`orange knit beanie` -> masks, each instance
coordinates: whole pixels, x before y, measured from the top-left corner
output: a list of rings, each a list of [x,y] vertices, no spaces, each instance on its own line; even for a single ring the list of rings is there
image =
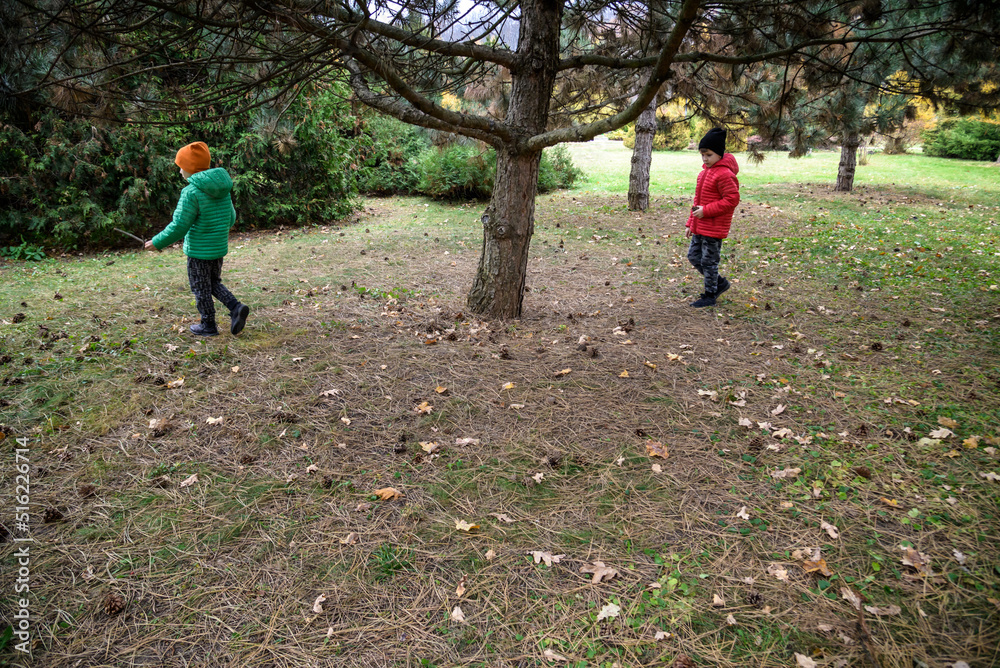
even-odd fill
[[[210,153],[206,143],[198,141],[185,146],[178,150],[175,160],[175,164],[182,169],[190,174],[206,170],[210,167]]]

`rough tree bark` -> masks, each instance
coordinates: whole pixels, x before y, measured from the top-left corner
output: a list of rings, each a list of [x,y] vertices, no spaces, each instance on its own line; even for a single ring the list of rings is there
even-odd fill
[[[654,96],[653,100],[637,119],[636,124],[635,142],[631,164],[628,198],[628,209],[634,211],[645,211],[649,204],[649,188],[652,148],[656,127],[655,111],[657,106],[658,96]]]
[[[548,118],[548,111],[559,58],[559,34],[564,3],[557,0],[527,0],[521,3],[521,26],[517,52],[518,63],[511,71],[511,96],[504,125],[512,131],[512,139],[497,146],[497,173],[491,201],[482,218],[484,238],[478,267],[467,301],[470,310],[490,317],[517,318],[521,315],[530,240],[533,233],[534,203],[541,150],[528,148],[526,140],[545,131]]]
[[[853,183],[856,171],[857,157],[857,151],[860,144],[860,134],[857,132],[845,132],[842,137],[842,143],[841,154],[835,191],[850,192],[853,188]]]

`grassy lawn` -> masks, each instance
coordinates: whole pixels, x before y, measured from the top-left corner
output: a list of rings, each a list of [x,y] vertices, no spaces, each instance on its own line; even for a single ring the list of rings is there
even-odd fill
[[[630,153],[616,142],[594,142],[570,148],[587,176],[576,189],[539,197],[523,319],[486,322],[465,311],[464,298],[479,258],[481,203],[446,204],[413,198],[372,199],[355,219],[323,227],[233,237],[224,282],[253,309],[244,334],[196,341],[185,332],[196,316],[180,251],[70,256],[25,263],[0,260],[0,481],[6,500],[15,496],[15,437],[28,439],[31,518],[27,532],[15,525],[11,501],[1,520],[2,624],[14,621],[18,538],[30,537],[31,661],[5,641],[0,662],[38,666],[668,666],[684,653],[699,666],[950,666],[962,660],[975,668],[1000,664],[1000,274],[1000,169],[979,163],[875,154],[859,171],[854,193],[832,193],[838,155],[829,152],[742,165],[743,200],[721,266],[734,285],[713,310],[686,306],[701,287],[687,261],[683,224],[699,162],[694,152],[655,154],[650,210],[632,213],[625,208]]]

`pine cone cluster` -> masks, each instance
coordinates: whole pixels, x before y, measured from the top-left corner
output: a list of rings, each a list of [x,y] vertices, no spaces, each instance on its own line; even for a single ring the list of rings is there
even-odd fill
[[[684,654],[678,654],[668,668],[698,668],[691,658]]]
[[[117,615],[123,611],[126,605],[125,600],[120,595],[112,593],[107,596],[103,602],[102,606],[104,611],[109,617]]]
[[[751,591],[746,595],[746,600],[747,604],[757,607],[761,607],[763,603],[763,596],[759,592],[755,591]]]

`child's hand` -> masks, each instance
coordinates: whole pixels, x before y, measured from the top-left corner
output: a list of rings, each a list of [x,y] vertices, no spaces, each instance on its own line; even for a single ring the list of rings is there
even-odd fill
[[[158,250],[153,244],[152,240],[151,240],[144,242],[144,249],[152,251],[153,250]]]
[[[686,231],[686,238],[690,238],[692,236],[692,232],[691,228],[687,228]]]
[[[695,206],[692,210],[692,215],[697,218],[702,219],[704,215],[702,206]]]

